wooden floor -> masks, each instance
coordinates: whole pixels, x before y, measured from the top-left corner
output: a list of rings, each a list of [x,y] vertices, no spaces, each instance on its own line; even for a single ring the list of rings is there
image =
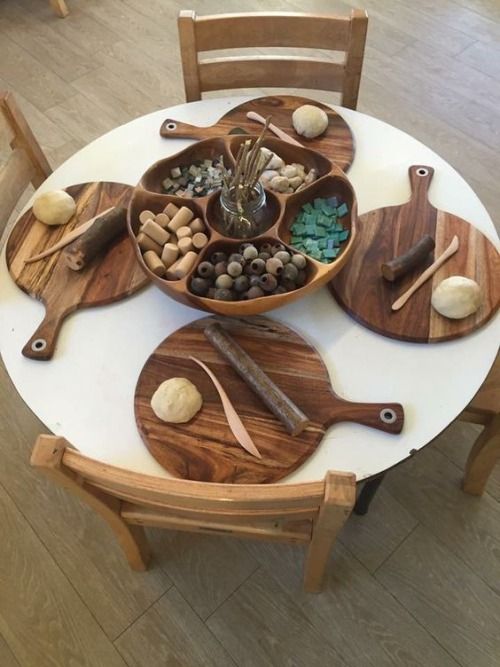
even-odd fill
[[[352,666],[499,667],[500,658],[500,471],[496,471],[483,498],[466,497],[459,488],[464,461],[478,427],[457,424],[415,458],[390,473],[366,517],[351,517],[333,557],[325,593],[307,597],[300,590],[302,555],[299,549],[151,531],[156,558],[150,572],[131,574],[107,528],[89,511],[41,479],[28,466],[30,448],[41,426],[17,396],[3,370],[0,379],[0,667],[183,667]],[[136,116],[183,101],[175,22],[177,9],[191,7],[205,13],[242,10],[241,1],[198,0],[182,6],[178,0],[67,0],[71,14],[65,21],[54,17],[47,0],[0,0],[0,86],[14,91],[54,167],[100,134]],[[500,4],[495,0],[364,0],[371,18],[359,109],[402,128],[434,148],[467,178],[498,224],[500,220]],[[348,2],[277,0],[272,9],[346,10]],[[268,3],[258,0],[244,4],[247,10],[269,9]]]

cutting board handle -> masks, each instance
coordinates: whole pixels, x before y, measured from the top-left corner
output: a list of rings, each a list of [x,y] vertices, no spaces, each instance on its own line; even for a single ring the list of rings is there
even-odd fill
[[[326,426],[342,421],[349,421],[354,422],[392,434],[399,434],[402,430],[404,422],[404,410],[402,405],[398,403],[367,403],[353,402],[342,400],[337,397],[338,402]]]
[[[195,126],[175,120],[176,119],[167,118],[162,124],[160,128],[160,134],[162,137],[175,138],[190,138],[195,139],[206,138],[207,136],[211,136],[210,127],[201,127]]]
[[[63,315],[54,309],[47,308],[45,317],[23,349],[22,354],[26,357],[35,360],[47,361],[51,359],[54,353],[57,337],[63,321]]]
[[[419,200],[422,205],[427,204],[428,202],[428,192],[434,173],[434,168],[426,165],[413,165],[409,167],[409,176],[411,187],[411,201]]]

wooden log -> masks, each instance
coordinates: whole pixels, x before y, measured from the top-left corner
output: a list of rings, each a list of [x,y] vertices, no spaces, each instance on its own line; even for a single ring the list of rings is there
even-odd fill
[[[288,432],[294,436],[300,434],[309,424],[309,419],[267,375],[227,332],[217,323],[212,323],[204,329],[205,336],[211,343],[224,357],[238,374],[272,412],[283,424]]]
[[[385,279],[391,282],[397,280],[415,268],[420,264],[424,262],[428,255],[435,247],[434,239],[429,235],[425,235],[413,246],[404,254],[394,258],[391,260],[382,264],[381,269],[382,274]]]
[[[86,267],[96,256],[104,250],[119,236],[126,230],[126,209],[117,207],[95,220],[92,226],[81,236],[66,247],[62,254],[67,265],[72,270],[79,271]]]

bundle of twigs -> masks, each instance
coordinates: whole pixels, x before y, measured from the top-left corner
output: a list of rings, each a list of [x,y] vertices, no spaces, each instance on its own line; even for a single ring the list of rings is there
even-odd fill
[[[268,117],[261,133],[254,143],[249,139],[241,144],[237,156],[234,171],[224,170],[223,175],[223,195],[236,206],[238,222],[251,225],[251,221],[247,219],[246,209],[248,205],[257,195],[256,187],[262,174],[272,158],[272,153],[267,156],[261,152],[261,146],[271,118]]]

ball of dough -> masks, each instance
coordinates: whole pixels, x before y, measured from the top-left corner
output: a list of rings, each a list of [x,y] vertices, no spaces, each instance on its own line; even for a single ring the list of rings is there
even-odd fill
[[[69,221],[76,211],[76,204],[73,198],[69,194],[62,190],[58,190],[44,193],[35,199],[33,206],[33,213],[38,220],[48,225],[64,225]]]
[[[431,299],[431,304],[436,311],[447,318],[456,319],[464,318],[472,314],[480,307],[482,300],[482,295],[480,286],[473,280],[462,276],[452,276],[442,281],[434,290]]]
[[[201,394],[193,383],[186,378],[172,378],[163,382],[157,389],[153,395],[151,401],[151,407],[156,416],[163,421],[174,423],[185,423],[192,419],[201,408],[203,400]]]
[[[292,122],[295,130],[298,134],[308,138],[314,138],[322,134],[328,128],[328,117],[325,111],[312,105],[303,105],[295,110],[292,115]]]

